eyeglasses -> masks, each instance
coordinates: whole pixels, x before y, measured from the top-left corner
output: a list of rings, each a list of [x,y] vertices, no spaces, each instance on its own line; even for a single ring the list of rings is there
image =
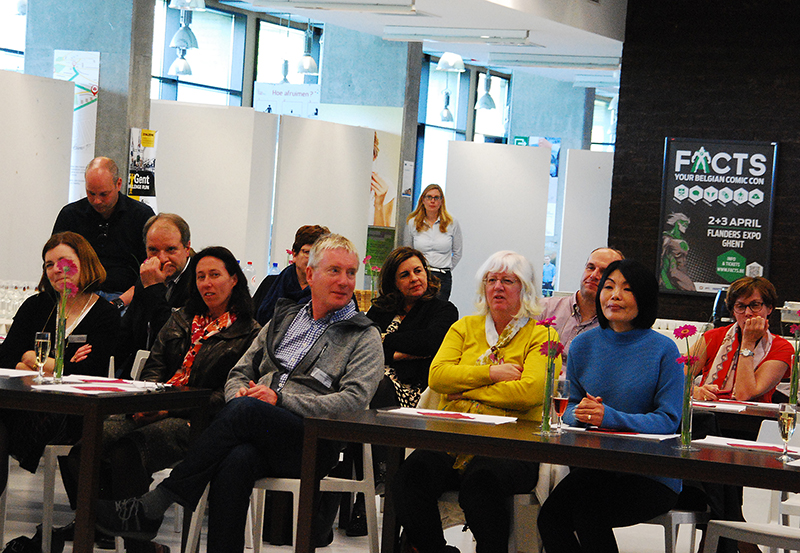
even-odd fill
[[[518,279],[514,279],[506,277],[502,278],[492,277],[486,277],[482,280],[486,286],[494,286],[500,283],[505,287],[511,287],[520,282]]]
[[[437,201],[439,201],[443,198],[440,196],[433,196],[428,194],[428,195],[423,196],[423,199],[436,202]]]
[[[747,307],[754,313],[759,311],[763,308],[764,304],[762,301],[754,301],[747,304],[738,302],[734,303],[733,307],[733,311],[738,314],[745,314]]]

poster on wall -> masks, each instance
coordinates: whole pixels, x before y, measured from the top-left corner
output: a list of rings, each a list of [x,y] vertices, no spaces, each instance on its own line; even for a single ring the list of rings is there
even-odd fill
[[[95,52],[64,50],[54,50],[53,78],[58,80],[71,81],[74,85],[72,148],[70,168],[69,202],[75,201],[85,196],[84,172],[87,165],[95,156],[95,136],[99,90],[99,75],[100,53]]]
[[[373,163],[370,186],[370,198],[368,219],[370,226],[389,227],[395,227],[395,211],[398,185],[397,178],[400,157],[401,139],[400,135],[379,131],[374,131]]]
[[[690,294],[714,294],[742,276],[768,276],[772,225],[774,181],[777,143],[691,139],[666,137],[665,144],[659,250],[659,285],[662,292]]]
[[[147,129],[131,128],[130,143],[129,174],[127,196],[147,204],[156,212],[158,212],[156,200],[156,182],[155,178],[156,162],[156,155],[158,131]]]

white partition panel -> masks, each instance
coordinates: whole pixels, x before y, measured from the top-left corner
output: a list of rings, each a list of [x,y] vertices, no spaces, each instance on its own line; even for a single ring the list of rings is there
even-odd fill
[[[150,128],[159,132],[156,166],[156,191],[159,212],[175,212],[184,217],[191,227],[193,247],[197,250],[213,245],[221,245],[230,249],[242,262],[253,261],[260,277],[266,274],[278,119],[276,115],[255,112],[252,108],[208,106],[165,101],[152,101]]]
[[[49,237],[58,212],[68,201],[74,89],[73,83],[0,70],[0,117],[3,123],[3,130],[0,134],[0,178],[3,200],[0,204],[0,280],[14,280],[37,281],[41,274],[41,248]]]
[[[450,299],[458,308],[461,316],[472,314],[477,290],[475,276],[480,265],[493,253],[500,250],[513,250],[525,256],[534,264],[537,286],[541,286],[550,159],[550,150],[520,146],[466,142],[450,142],[448,150],[446,200],[448,209],[461,225],[464,241],[464,256],[453,273],[453,291]]]
[[[365,128],[281,115],[275,197],[275,208],[273,224],[272,259],[283,266],[287,257],[285,250],[291,248],[296,230],[303,225],[317,224],[327,226],[332,232],[344,235],[354,243],[362,259],[365,251],[368,221],[369,189],[372,168],[373,130]],[[359,276],[357,287],[363,287],[363,277]]]
[[[613,167],[613,153],[581,150],[567,150],[564,201],[564,210],[558,261],[557,290],[572,291],[579,289],[580,280],[586,260],[593,249],[607,246],[610,202]]]

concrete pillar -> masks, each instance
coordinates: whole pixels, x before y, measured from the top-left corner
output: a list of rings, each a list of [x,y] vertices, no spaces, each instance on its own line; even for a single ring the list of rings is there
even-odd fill
[[[123,170],[127,166],[129,131],[131,127],[147,128],[149,124],[150,89],[154,9],[154,0],[81,0],[77,2],[65,2],[61,0],[31,0],[28,5],[25,58],[25,73],[50,78],[53,74],[53,56],[56,49],[100,52],[100,80],[95,155],[105,155],[114,159]]]

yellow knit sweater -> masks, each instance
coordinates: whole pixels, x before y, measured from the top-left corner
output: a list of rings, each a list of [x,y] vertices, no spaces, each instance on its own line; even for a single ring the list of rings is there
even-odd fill
[[[537,325],[535,320],[530,320],[517,334],[506,347],[497,352],[497,356],[506,362],[521,365],[523,369],[521,380],[515,381],[491,382],[489,365],[475,365],[476,360],[489,348],[485,335],[485,317],[476,315],[464,317],[452,325],[431,364],[429,376],[429,387],[442,395],[439,410],[513,416],[523,419],[541,421],[547,358],[539,350],[548,339],[548,328]],[[448,400],[447,394],[461,393],[466,399]],[[550,340],[558,341],[556,329],[550,329]],[[561,371],[561,357],[556,359],[556,376]]]

